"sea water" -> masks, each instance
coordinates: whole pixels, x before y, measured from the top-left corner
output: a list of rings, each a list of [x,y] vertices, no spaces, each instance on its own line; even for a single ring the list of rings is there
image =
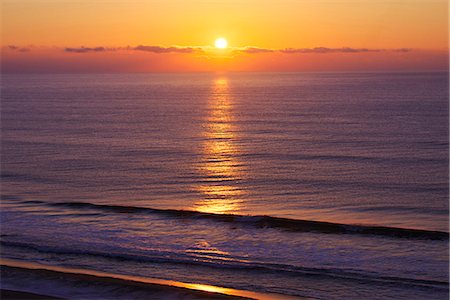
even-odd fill
[[[1,113],[1,233],[2,257],[61,266],[83,268],[113,273],[208,284],[240,289],[322,299],[360,299],[370,297],[380,299],[448,299],[448,133],[448,72],[429,73],[228,73],[206,74],[75,74],[29,75],[7,74],[2,76]],[[4,278],[7,286],[17,284]]]

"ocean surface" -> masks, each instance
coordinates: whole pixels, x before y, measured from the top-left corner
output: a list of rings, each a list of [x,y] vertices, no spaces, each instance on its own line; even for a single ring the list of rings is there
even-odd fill
[[[3,258],[126,275],[165,279],[247,290],[321,299],[448,299],[449,163],[449,74],[441,73],[274,73],[30,75],[2,75],[1,108],[1,254]],[[38,278],[30,276],[22,280],[2,278],[2,287],[39,292]],[[55,288],[54,296],[70,296]]]

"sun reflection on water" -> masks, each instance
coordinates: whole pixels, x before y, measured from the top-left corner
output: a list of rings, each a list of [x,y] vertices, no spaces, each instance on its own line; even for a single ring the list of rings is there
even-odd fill
[[[242,189],[236,184],[242,177],[242,163],[240,163],[236,156],[239,152],[235,135],[236,128],[234,128],[232,111],[233,107],[233,101],[229,89],[228,80],[225,78],[219,78],[214,81],[211,94],[208,105],[208,116],[204,125],[204,143],[201,162],[198,168],[203,178],[204,183],[197,186],[197,190],[203,195],[202,199],[195,203],[195,209],[198,211],[212,213],[233,213],[239,210],[242,204],[241,197],[243,193]]]

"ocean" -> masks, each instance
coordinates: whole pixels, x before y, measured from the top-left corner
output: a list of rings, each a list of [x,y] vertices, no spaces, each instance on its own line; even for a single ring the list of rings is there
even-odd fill
[[[250,291],[317,299],[448,299],[449,163],[449,74],[445,72],[423,73],[239,73],[155,74],[3,74],[1,100],[1,257],[7,259],[118,274],[204,284]],[[2,275],[2,287],[38,292],[44,285],[38,275],[23,276],[17,281],[17,273]],[[90,296],[100,298],[121,298],[116,292],[92,289]],[[66,289],[53,287],[47,295],[77,298]]]

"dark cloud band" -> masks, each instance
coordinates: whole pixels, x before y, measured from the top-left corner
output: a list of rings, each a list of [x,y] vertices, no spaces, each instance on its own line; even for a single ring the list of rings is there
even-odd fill
[[[410,52],[413,50],[409,48],[387,49],[355,48],[346,47],[336,48],[321,47],[307,48],[289,48],[279,49],[263,48],[252,46],[248,46],[246,47],[231,47],[230,50],[235,53],[257,54],[262,53],[272,53],[295,54],[308,54],[345,53],[357,53],[380,52]],[[130,51],[139,51],[159,54],[170,53],[183,53],[187,54],[192,53],[203,53],[208,52],[209,47],[191,46],[171,46],[167,47],[151,45],[140,45],[133,47],[123,47],[109,48],[101,46],[97,47],[69,47],[63,48],[63,51],[69,53],[95,53],[117,51],[125,50]],[[5,47],[11,51],[26,52],[32,49],[13,45],[9,45]]]
[[[79,53],[96,52],[104,52],[108,50],[107,48],[103,47],[96,47],[92,48],[86,47],[81,47],[79,48],[64,48],[64,51],[67,52]],[[110,49],[113,50],[115,49]]]
[[[141,51],[156,53],[191,53],[198,52],[202,49],[201,48],[191,47],[183,47],[173,46],[169,47],[153,46],[148,46],[140,45],[138,46],[130,49]]]
[[[23,47],[19,47],[14,45],[8,45],[7,47],[9,50],[21,52],[26,52],[30,51],[30,48]]]
[[[276,52],[288,54],[302,54],[315,53],[319,54],[324,53],[355,53],[378,52],[390,51],[397,52],[409,52],[413,50],[408,48],[392,49],[380,49],[358,48],[352,48],[348,47],[336,48],[321,47],[309,48],[294,48],[274,49],[254,47],[245,47],[243,48],[235,49],[236,52],[239,52],[252,54],[263,53],[269,53]]]

